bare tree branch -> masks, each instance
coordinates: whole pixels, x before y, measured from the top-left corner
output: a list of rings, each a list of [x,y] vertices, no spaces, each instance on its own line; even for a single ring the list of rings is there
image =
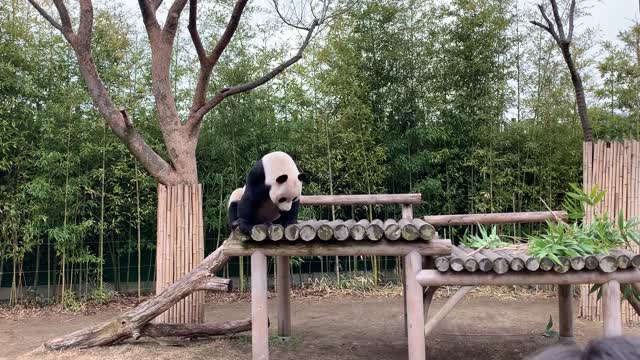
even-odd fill
[[[551,21],[547,15],[543,5],[539,4],[538,7],[539,10],[544,19],[548,26],[544,26],[540,23],[536,21],[531,21],[532,24],[539,26],[547,31],[551,34],[553,38],[556,42],[560,43],[560,41],[554,27],[554,25]]]
[[[556,0],[550,0],[554,17],[557,29],[558,29],[558,35],[559,39],[563,42],[566,41],[563,24],[562,23],[562,19],[559,13],[557,2]]]
[[[201,66],[206,63],[207,59],[207,55],[203,45],[199,34],[197,28],[197,0],[189,0],[189,18],[188,29],[198,57]]]
[[[238,0],[235,5],[233,10],[229,21],[222,35],[216,44],[214,48],[210,57],[210,62],[215,66],[224,51],[230,42],[239,24],[240,19],[248,0]]]
[[[230,42],[238,27],[243,12],[247,4],[248,0],[238,0],[235,4],[225,30],[217,42],[210,56],[206,56],[206,52],[202,46],[198,32],[195,16],[196,7],[190,5],[190,10],[189,31],[200,60],[200,70],[191,108],[190,115],[196,113],[205,103],[207,90],[213,69],[218,62],[222,54]],[[191,0],[193,5],[197,0]],[[198,47],[202,48],[199,51]]]
[[[166,41],[170,44],[172,44],[176,33],[179,21],[180,16],[183,10],[187,3],[187,0],[175,0],[171,6],[168,12],[164,26],[163,31]]]
[[[209,100],[199,109],[189,117],[188,121],[192,134],[197,132],[205,115],[227,97],[237,94],[247,92],[256,88],[264,84],[278,75],[301,59],[304,52],[311,40],[315,30],[319,24],[316,19],[310,27],[306,37],[295,55],[289,59],[254,81],[243,84],[221,89],[214,97]]]
[[[70,17],[67,9],[63,1],[64,0],[53,0],[54,4],[59,14],[64,30],[69,33],[73,33],[73,29],[71,23]]]
[[[33,7],[39,12],[41,16],[47,20],[53,27],[57,29],[62,33],[64,34],[65,31],[60,23],[54,19],[34,0],[28,0]]]
[[[566,41],[568,42],[566,43],[571,43],[573,35],[574,29],[574,20],[576,3],[575,0],[572,0],[571,2],[569,14],[569,32]]]
[[[80,22],[77,35],[78,43],[77,45],[83,47],[85,51],[90,51],[90,47],[92,35],[93,15],[93,8],[91,0],[80,0]]]
[[[272,0],[275,10],[278,15],[283,22],[289,26],[295,28],[302,30],[309,31],[309,27],[294,24],[285,17],[281,12],[278,0]],[[311,10],[313,14],[313,9],[311,6]],[[314,17],[317,21],[317,19],[314,13]]]
[[[145,27],[147,31],[150,41],[153,41],[155,36],[160,29],[160,26],[155,15],[157,8],[149,2],[154,0],[138,0],[138,2]]]
[[[163,2],[163,0],[150,0],[151,2],[151,6],[155,13],[159,7],[160,7]]]

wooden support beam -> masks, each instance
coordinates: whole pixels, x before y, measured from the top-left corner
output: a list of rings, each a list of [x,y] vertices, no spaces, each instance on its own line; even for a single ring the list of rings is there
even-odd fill
[[[267,257],[262,253],[258,251],[251,254],[251,307],[252,329],[252,360],[268,360],[269,356],[268,339],[269,341],[267,298]]]
[[[285,337],[291,336],[291,318],[290,295],[290,283],[289,262],[289,258],[286,256],[277,256],[277,285],[278,331],[278,336]]]
[[[419,204],[423,201],[420,193],[413,193],[411,194],[373,194],[351,195],[308,195],[300,197],[300,204],[307,206],[342,205],[371,205],[414,204]]]
[[[409,220],[413,219],[413,208],[411,204],[403,204],[402,207],[402,218],[405,219],[409,219]]]
[[[560,342],[569,344],[575,342],[574,333],[574,327],[573,304],[572,300],[573,289],[573,285],[559,285],[558,288],[559,318],[559,332]]]
[[[418,281],[423,287],[432,286],[497,285],[525,285],[548,284],[564,285],[575,284],[601,284],[611,280],[617,281],[620,283],[631,283],[638,282],[640,278],[640,270],[636,269],[627,269],[618,271],[611,273],[603,273],[599,271],[587,271],[560,273],[550,272],[522,273],[523,272],[502,274],[488,273],[442,273],[436,270],[423,270],[418,273],[417,277]]]
[[[407,318],[408,352],[408,360],[425,360],[426,356],[425,339],[423,331],[424,318],[423,299],[423,291],[421,286],[417,283],[416,278],[417,273],[422,269],[422,259],[419,253],[413,251],[405,256],[405,278],[406,290],[405,294],[407,307]]]
[[[502,224],[525,223],[543,223],[549,220],[554,222],[556,218],[564,220],[568,219],[566,211],[554,211],[553,213],[548,211],[540,212],[523,212],[501,213],[477,214],[436,215],[428,216],[421,218],[426,222],[434,226],[457,226],[483,224]]]
[[[609,280],[603,284],[603,294],[602,299],[604,336],[607,337],[622,335],[621,303],[620,283],[615,280]]]
[[[424,290],[423,302],[424,312],[424,320],[428,319],[428,315],[430,306],[432,302],[434,296],[437,291],[440,287],[436,286],[432,287],[429,287]]]
[[[403,256],[414,250],[423,256],[446,255],[451,254],[451,242],[447,239],[437,239],[427,242],[404,242],[380,240],[375,242],[371,242],[347,240],[338,242],[277,242],[273,243],[265,242],[243,242],[237,239],[231,238],[223,243],[223,255],[228,256],[249,256],[258,250],[267,256]]]
[[[438,311],[433,317],[428,320],[424,327],[424,337],[428,336],[439,323],[442,320],[450,313],[453,309],[464,297],[468,292],[472,290],[476,286],[463,286],[451,297],[447,301]]]

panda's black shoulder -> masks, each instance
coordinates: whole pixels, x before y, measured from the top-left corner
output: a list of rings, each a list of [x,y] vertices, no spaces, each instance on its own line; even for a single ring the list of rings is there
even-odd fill
[[[254,165],[251,169],[247,176],[246,182],[248,186],[253,187],[259,186],[263,186],[266,180],[264,167],[263,160],[259,159]]]

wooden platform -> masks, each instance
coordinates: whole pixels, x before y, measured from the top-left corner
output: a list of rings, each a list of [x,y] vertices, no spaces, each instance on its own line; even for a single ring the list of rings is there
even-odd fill
[[[334,221],[320,220],[303,221],[285,227],[277,224],[267,225],[262,224],[254,226],[249,234],[241,233],[238,228],[233,232],[233,237],[242,241],[263,241],[267,240],[285,242],[306,241],[344,241],[348,240],[359,241],[365,240],[374,241],[384,240],[393,241],[403,240],[408,241],[428,241],[437,238],[437,233],[432,225],[419,218],[413,219],[402,219],[398,220],[392,219],[383,220],[377,219],[372,221],[364,220],[338,220]]]
[[[447,239],[437,239],[427,242],[391,241],[386,240],[372,241],[356,241],[352,240],[338,241],[292,242],[281,242],[265,241],[261,242],[243,241],[234,238],[230,238],[223,243],[223,255],[228,256],[249,256],[256,252],[260,252],[266,256],[402,256],[407,254],[411,251],[415,251],[419,254],[424,256],[447,255],[451,253],[451,241]]]
[[[497,249],[486,249],[476,250],[460,245],[452,248],[451,256],[438,256],[434,261],[436,269],[442,272],[452,271],[457,272],[493,272],[499,274],[504,274],[508,272],[514,272],[551,271],[559,273],[565,273],[571,270],[578,271],[598,270],[605,273],[632,268],[640,268],[640,255],[624,249],[613,250],[608,254],[567,257],[560,257],[561,264],[554,263],[551,259],[547,257],[540,259],[526,253],[526,250]]]

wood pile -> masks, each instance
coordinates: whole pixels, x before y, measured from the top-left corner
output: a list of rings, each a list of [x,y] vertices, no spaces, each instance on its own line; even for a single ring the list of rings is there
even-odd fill
[[[435,268],[442,272],[452,271],[457,272],[494,272],[498,274],[503,274],[509,271],[551,271],[562,273],[572,270],[576,271],[585,270],[599,270],[605,273],[610,273],[619,269],[640,268],[640,255],[627,250],[621,249],[612,250],[609,254],[567,257],[560,257],[561,264],[554,263],[550,258],[537,259],[523,250],[499,249],[486,249],[474,250],[462,245],[452,248],[452,255],[437,257],[434,261]]]
[[[384,220],[376,219],[372,221],[364,220],[338,220],[334,221],[320,220],[303,221],[284,227],[278,224],[260,224],[253,227],[250,234],[243,234],[237,228],[234,232],[234,237],[243,241],[303,241],[307,242],[314,241],[343,241],[347,240],[364,241],[377,241],[381,240],[396,241],[402,240],[407,241],[430,241],[437,237],[435,229],[432,225],[419,218],[398,220],[390,219]]]

